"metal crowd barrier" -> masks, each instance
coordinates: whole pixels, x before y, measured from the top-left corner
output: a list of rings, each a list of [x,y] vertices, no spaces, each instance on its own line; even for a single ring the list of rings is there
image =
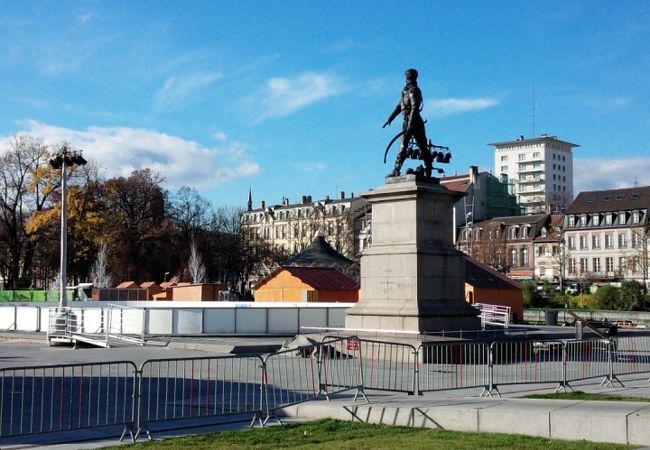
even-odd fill
[[[136,407],[135,392],[137,380],[137,370],[134,363],[127,361],[118,362],[56,365],[23,367],[0,369],[0,437],[4,437],[119,425],[124,427],[122,436],[133,431]]]
[[[489,371],[489,346],[484,343],[436,343],[430,342],[422,345],[417,350],[420,361],[418,379],[418,392],[484,387],[488,385]]]
[[[364,339],[358,339],[358,353],[360,360],[361,373],[364,389],[370,389],[397,392],[404,392],[412,395],[416,392],[418,356],[416,348],[409,344],[388,342]]]
[[[280,421],[275,412],[278,409],[316,399],[324,395],[329,401],[329,395],[356,389],[354,402],[360,393],[367,401],[363,388],[363,379],[360,354],[360,341],[354,337],[325,337],[319,344],[299,347],[270,354],[264,358],[262,366],[264,380],[265,410],[266,417],[262,423],[263,425],[272,417]]]
[[[144,431],[150,439],[151,435],[148,425],[153,422],[195,418],[213,417],[246,413],[253,413],[253,420],[261,417],[263,410],[263,377],[260,371],[263,361],[260,356],[223,356],[219,357],[203,357],[180,359],[147,360],[139,367],[139,401],[137,429],[134,440]]]
[[[640,336],[636,337],[620,336],[612,339],[612,358],[613,372],[616,374],[629,374],[650,372],[650,336]]]
[[[213,417],[240,414],[252,414],[251,427],[256,421],[263,425],[281,408],[347,391],[355,391],[355,402],[360,394],[367,400],[364,390],[369,389],[420,394],[424,392],[453,389],[484,388],[480,395],[498,393],[499,385],[545,383],[557,383],[557,390],[570,388],[570,382],[603,376],[602,384],[618,381],[617,375],[650,372],[650,336],[570,341],[497,341],[490,344],[478,342],[424,342],[416,348],[409,344],[345,337],[326,336],[318,343],[265,355],[230,356],[148,360],[137,368],[133,362],[74,364],[0,369],[0,437],[4,437],[97,427],[123,426],[122,439],[128,433],[134,442],[143,432],[151,439],[149,424],[167,421]]]

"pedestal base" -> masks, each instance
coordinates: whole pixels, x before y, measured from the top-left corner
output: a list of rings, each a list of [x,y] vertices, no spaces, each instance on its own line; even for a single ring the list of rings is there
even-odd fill
[[[419,180],[413,175],[388,179],[385,185],[375,190],[362,194],[372,206],[372,246],[363,252],[361,259],[361,301],[346,312],[346,328],[355,330],[429,332],[460,330],[475,330],[480,328],[479,312],[464,301],[464,262],[462,254],[453,248],[453,205],[462,195],[443,186]]]

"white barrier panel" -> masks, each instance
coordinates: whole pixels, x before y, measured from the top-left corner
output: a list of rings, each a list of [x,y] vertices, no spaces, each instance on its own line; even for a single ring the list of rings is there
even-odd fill
[[[29,307],[16,307],[15,320],[16,318],[16,329],[23,331],[39,331],[39,308],[37,307],[27,306]]]
[[[214,308],[204,309],[203,318],[203,332],[207,334],[234,334],[236,330],[235,325],[235,310],[233,309]]]
[[[346,303],[219,302],[168,302],[129,301],[110,303],[130,313],[116,312],[121,333],[141,335],[143,326],[147,335],[199,334],[255,334],[278,333],[296,334],[300,332],[301,327],[345,327],[345,312],[352,304]],[[57,306],[57,302],[44,302],[37,305],[18,303],[0,306],[0,330],[16,330],[15,319],[21,307],[17,331],[44,331],[48,329],[48,308]],[[77,332],[92,334],[102,332],[109,308],[108,302],[71,302],[70,306],[79,318],[80,328]],[[144,324],[141,313],[144,309]],[[129,317],[122,317],[125,313]]]
[[[235,309],[235,319],[236,333],[264,333],[266,329],[266,309],[240,308]]]
[[[267,333],[298,333],[299,331],[297,326],[299,318],[299,310],[294,308],[295,309],[268,309],[268,326]]]
[[[15,321],[16,307],[12,306],[0,306],[0,330],[15,330]]]
[[[198,334],[202,333],[202,323],[203,325],[202,315],[203,309],[177,309],[173,311],[174,313],[174,320],[173,329],[175,334]]]
[[[169,335],[173,334],[173,309],[147,309],[148,323],[146,333],[154,335]]]
[[[300,327],[309,327],[328,326],[328,310],[324,308],[312,308],[308,309],[304,309],[300,310]],[[318,325],[323,324],[325,325]]]

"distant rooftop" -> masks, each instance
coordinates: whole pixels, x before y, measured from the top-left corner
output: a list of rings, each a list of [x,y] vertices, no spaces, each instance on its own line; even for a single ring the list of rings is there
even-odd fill
[[[556,137],[558,136],[550,136],[542,134],[540,137],[531,138],[527,139],[522,135],[514,140],[492,143],[486,145],[497,147],[505,146],[510,145],[520,145],[523,143],[533,143],[552,142],[556,142],[573,147],[579,147],[579,145],[566,141],[561,140]]]
[[[632,209],[646,209],[650,207],[650,186],[639,187],[581,192],[567,209],[566,214],[578,214],[617,211]]]

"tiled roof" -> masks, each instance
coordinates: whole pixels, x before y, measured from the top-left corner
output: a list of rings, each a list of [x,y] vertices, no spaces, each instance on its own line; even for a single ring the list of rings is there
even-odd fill
[[[650,186],[629,188],[581,192],[567,209],[566,214],[583,214],[621,211],[635,209],[646,209],[650,207]]]
[[[549,242],[557,242],[559,241],[564,218],[564,215],[560,214],[551,215],[551,222],[547,230],[547,234],[544,238],[541,235],[534,240],[536,243]]]
[[[465,282],[470,285],[477,288],[510,289],[522,289],[520,284],[501,273],[491,267],[481,263],[468,255],[463,255],[465,262]]]
[[[282,271],[286,271],[306,284],[317,290],[359,290],[359,284],[349,277],[336,269],[332,268],[314,267],[280,267],[269,276],[256,285],[254,289],[258,289]]]

